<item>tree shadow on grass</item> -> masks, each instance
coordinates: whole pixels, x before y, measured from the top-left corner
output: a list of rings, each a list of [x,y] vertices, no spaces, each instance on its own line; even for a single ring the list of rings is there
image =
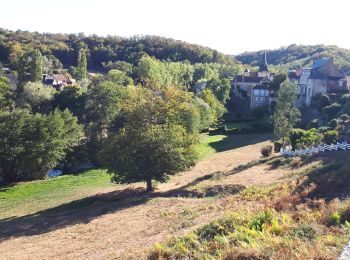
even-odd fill
[[[214,148],[216,152],[221,152],[229,150],[259,143],[267,141],[272,139],[272,134],[270,133],[266,133],[268,134],[260,134],[238,135],[229,135],[227,136],[223,139],[219,141],[210,143],[209,145],[213,148]]]
[[[0,221],[0,242],[14,237],[38,235],[77,224],[88,223],[97,217],[142,204],[150,198],[145,195],[145,189],[141,188],[133,189],[129,188],[121,191],[114,191],[107,193],[99,194],[60,205],[56,207],[47,209],[28,215],[21,217],[8,218]]]

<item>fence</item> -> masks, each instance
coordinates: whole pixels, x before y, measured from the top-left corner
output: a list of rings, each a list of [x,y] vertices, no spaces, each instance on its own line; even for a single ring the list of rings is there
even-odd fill
[[[283,148],[280,150],[280,154],[283,156],[294,156],[311,155],[317,153],[331,151],[346,150],[350,150],[350,144],[349,144],[345,142],[343,143],[339,143],[328,145],[325,144],[309,148],[296,150],[293,151],[293,150],[287,148]]]

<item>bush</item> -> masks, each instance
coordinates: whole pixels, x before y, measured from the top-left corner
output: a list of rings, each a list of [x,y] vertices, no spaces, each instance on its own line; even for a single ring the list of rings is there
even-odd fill
[[[317,232],[316,231],[312,226],[308,224],[304,224],[304,225],[299,226],[293,229],[291,233],[292,233],[292,235],[304,240],[309,240],[309,241],[313,240],[316,236]]]
[[[263,116],[269,114],[269,107],[267,106],[259,106],[252,109],[254,110],[251,111],[251,115],[254,117],[260,118],[265,117]]]
[[[324,135],[324,138],[323,139],[324,143],[329,145],[332,144],[336,143],[337,141],[338,136],[338,132],[333,130],[329,130],[331,131],[327,131]]]
[[[272,151],[272,147],[273,146],[269,145],[267,146],[266,146],[261,149],[261,153],[264,158],[271,156]]]
[[[341,102],[344,106],[350,99],[350,95],[348,94],[344,94],[341,98]]]
[[[314,128],[318,128],[320,124],[319,120],[318,119],[314,119],[309,123],[308,127],[309,129]]]
[[[331,104],[330,97],[328,95],[324,94],[320,95],[317,101],[317,106],[320,111],[325,107],[330,105]]]
[[[299,141],[305,133],[305,130],[301,129],[293,129],[290,135],[290,141],[292,148],[292,150],[295,150],[297,147],[297,145]]]
[[[348,102],[348,103],[344,105],[343,112],[345,114],[350,115],[350,102]]]
[[[322,112],[328,119],[329,120],[335,117],[340,110],[341,110],[342,106],[338,103],[333,103],[332,105],[324,107],[322,110]]]
[[[274,144],[274,150],[276,153],[280,152],[280,151],[282,147],[282,142],[280,141],[275,141]]]
[[[333,119],[329,122],[329,126],[333,129],[335,129],[338,125],[338,120],[337,119]]]

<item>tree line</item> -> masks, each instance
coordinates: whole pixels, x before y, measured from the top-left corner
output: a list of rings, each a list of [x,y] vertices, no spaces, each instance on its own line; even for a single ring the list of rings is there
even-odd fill
[[[126,38],[115,36],[100,37],[96,35],[86,36],[82,33],[76,34],[60,34],[40,33],[24,31],[12,31],[0,28],[0,62],[8,64],[15,69],[19,58],[23,52],[34,49],[38,49],[44,56],[56,58],[67,67],[72,66],[76,66],[76,62],[81,48],[86,50],[88,67],[92,69],[103,69],[103,63],[122,61],[137,65],[141,57],[145,54],[154,57],[159,60],[178,62],[187,61],[192,64],[203,63],[238,64],[229,56],[212,49],[198,45],[188,43],[167,38],[155,36],[137,36]]]
[[[78,80],[76,84],[65,87],[61,92],[42,84],[42,75],[45,68],[44,55],[37,49],[28,51],[21,55],[18,73],[20,83],[17,89],[12,89],[6,77],[1,77],[0,84],[0,179],[5,182],[43,178],[49,169],[57,167],[69,171],[88,161],[98,166],[106,168],[111,172],[114,181],[123,182],[146,181],[148,190],[152,190],[152,180],[166,181],[168,176],[194,165],[196,158],[195,146],[199,140],[198,134],[218,122],[226,110],[225,105],[229,97],[230,85],[228,78],[238,73],[239,68],[228,64],[208,63],[192,64],[188,62],[177,62],[161,61],[147,55],[142,56],[136,66],[123,61],[111,62],[105,65],[110,67],[108,73],[95,75],[91,77],[87,77],[87,56],[86,49],[80,48],[76,63],[75,72]],[[206,87],[197,93],[196,85],[205,81]]]

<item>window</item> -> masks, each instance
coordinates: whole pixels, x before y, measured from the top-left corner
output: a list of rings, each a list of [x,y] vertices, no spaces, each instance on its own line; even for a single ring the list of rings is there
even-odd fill
[[[259,97],[255,97],[255,101],[258,102],[259,101]]]
[[[259,96],[259,90],[255,89],[254,90],[254,96]]]

